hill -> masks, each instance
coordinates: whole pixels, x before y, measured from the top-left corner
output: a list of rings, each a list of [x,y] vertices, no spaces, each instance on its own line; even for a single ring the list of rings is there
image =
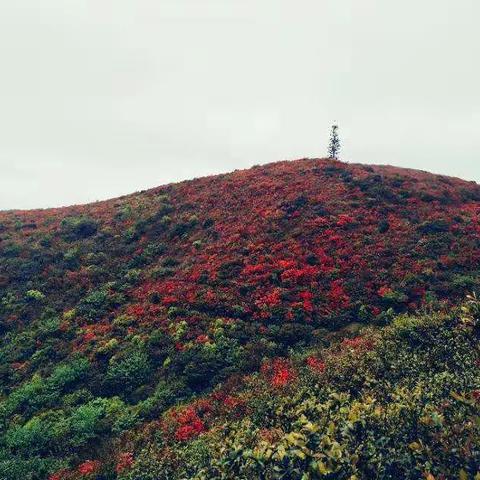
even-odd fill
[[[331,407],[324,390],[310,388],[312,370],[324,376],[334,349],[355,353],[363,383],[367,373],[378,383],[380,362],[399,371],[398,382],[407,390],[432,375],[464,372],[459,384],[444,382],[465,402],[476,405],[464,391],[472,392],[479,375],[470,369],[478,354],[475,318],[465,327],[454,306],[480,284],[480,187],[472,182],[394,167],[347,164],[325,159],[303,159],[163,186],[105,202],[56,209],[0,212],[0,374],[1,386],[0,479],[135,478],[310,478],[327,474],[337,478],[368,478],[369,472],[343,469],[315,457],[311,468],[306,439],[284,439],[289,425],[305,419],[283,404],[300,394],[295,406],[319,397]],[[277,446],[286,442],[301,452],[284,473],[285,456],[267,468],[273,453],[258,459],[264,474],[245,460],[258,446],[253,438],[241,440],[249,454],[233,461],[239,470],[218,466],[207,472],[202,462],[213,455],[217,445],[239,446],[231,437],[219,439],[222,424],[244,433],[268,430],[266,440]],[[392,382],[366,388],[349,384],[352,371],[331,376],[333,395],[379,396],[385,409],[394,408]],[[404,465],[387,468],[381,461],[375,473],[385,468],[382,479],[413,470],[412,479],[431,471],[427,460],[414,472],[411,462],[428,446],[407,441]],[[412,352],[410,336],[417,338],[422,330],[448,349],[447,332],[453,332],[461,355],[457,358],[454,350],[432,357],[425,342]],[[409,362],[420,362],[416,373],[388,358],[381,345],[395,346]],[[469,446],[473,461],[451,463],[467,475],[476,473],[478,453]],[[181,457],[180,452],[189,452],[188,471],[158,458]],[[407,329],[399,319],[423,309],[424,313]],[[365,352],[378,363],[362,367],[356,353]],[[291,413],[262,424],[279,407]],[[336,449],[350,466],[360,461]],[[427,367],[429,357],[438,360],[435,371]],[[421,417],[414,401],[411,414]],[[446,400],[435,390],[430,397]],[[275,406],[267,402],[276,391]],[[326,440],[315,440],[317,450]],[[471,418],[463,411],[462,422]]]

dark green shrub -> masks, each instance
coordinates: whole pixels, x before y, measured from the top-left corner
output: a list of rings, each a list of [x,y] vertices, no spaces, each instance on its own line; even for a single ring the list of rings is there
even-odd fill
[[[426,221],[419,225],[418,229],[420,233],[425,234],[433,234],[437,233],[446,232],[449,230],[449,223],[442,219],[437,219],[439,220]]]
[[[98,229],[98,222],[90,217],[84,216],[78,217],[68,217],[62,220],[60,226],[60,230],[62,235],[65,239],[69,241],[73,241],[87,238],[96,234]]]
[[[149,357],[146,351],[142,347],[137,347],[111,359],[106,374],[106,384],[111,391],[122,394],[123,393],[129,394],[149,380],[153,371],[152,365]]]
[[[76,308],[78,315],[86,317],[91,320],[100,318],[108,312],[112,308],[122,303],[124,301],[122,294],[112,292],[110,288],[111,285],[107,285],[99,289],[89,292],[79,303]]]
[[[388,220],[384,219],[383,219],[379,221],[378,228],[379,233],[384,233],[388,231],[390,227]]]

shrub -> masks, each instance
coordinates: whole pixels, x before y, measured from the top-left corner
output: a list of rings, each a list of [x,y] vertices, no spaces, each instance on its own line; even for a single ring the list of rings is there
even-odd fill
[[[130,351],[125,352],[121,355],[113,357],[110,361],[106,374],[106,381],[108,386],[113,392],[124,393],[130,393],[140,386],[148,381],[152,373],[152,366],[148,355],[143,348],[135,348]]]
[[[122,302],[122,295],[113,293],[110,289],[108,284],[103,287],[89,292],[79,303],[75,309],[79,316],[83,316],[91,320],[97,319],[106,314],[108,310]]]
[[[104,428],[101,421],[106,414],[106,408],[109,402],[105,399],[97,398],[84,405],[77,407],[66,421],[67,425],[65,433],[68,435],[68,442],[74,447],[78,447],[85,446],[101,433]]]
[[[32,302],[41,302],[45,299],[45,295],[41,292],[37,290],[28,290],[26,293],[25,297],[27,301]]]
[[[449,225],[447,221],[443,219],[437,219],[439,220],[426,221],[419,225],[418,229],[421,233],[426,234],[432,234],[446,232],[449,230]]]
[[[480,406],[475,389],[478,384],[478,353],[474,347],[479,338],[475,330],[479,309],[473,296],[471,304],[465,311],[465,322],[456,316],[399,317],[381,333],[375,335],[375,349],[351,348],[338,350],[334,347],[328,352],[325,361],[306,362],[320,368],[303,374],[294,390],[287,395],[272,394],[279,387],[274,380],[278,377],[283,382],[291,368],[290,363],[282,360],[268,364],[267,373],[273,384],[265,390],[257,382],[252,385],[251,415],[239,420],[231,420],[220,429],[213,429],[197,440],[174,449],[178,463],[172,463],[171,457],[161,455],[161,444],[157,453],[150,447],[149,459],[156,458],[156,463],[149,462],[143,451],[137,459],[130,473],[121,478],[135,479],[143,467],[154,477],[154,473],[171,472],[169,478],[236,478],[246,480],[252,478],[287,478],[292,480],[330,478],[340,479],[365,478],[474,478],[480,464],[480,426],[472,420],[480,414]],[[194,454],[199,440],[205,450],[205,455],[200,457]],[[324,376],[325,382],[319,381],[318,375]],[[189,464],[190,457],[195,458],[195,463]],[[467,444],[471,446],[466,450],[462,447]]]
[[[90,217],[84,216],[78,217],[68,217],[62,220],[60,227],[61,233],[64,238],[68,241],[72,241],[84,239],[92,236],[96,234],[98,229],[98,222]]]

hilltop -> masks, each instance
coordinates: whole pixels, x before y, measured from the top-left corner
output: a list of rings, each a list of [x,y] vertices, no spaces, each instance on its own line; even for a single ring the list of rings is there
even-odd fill
[[[274,391],[280,403],[298,395],[295,408],[322,397],[322,409],[333,409],[311,375],[329,375],[329,381],[346,404],[348,394],[377,395],[385,400],[395,383],[373,384],[381,377],[380,361],[397,371],[399,386],[449,371],[465,373],[460,382],[448,384],[464,402],[476,402],[467,395],[479,381],[472,363],[478,360],[475,300],[469,304],[470,324],[461,323],[455,306],[480,285],[480,186],[475,183],[419,171],[392,167],[341,163],[327,159],[301,159],[172,184],[98,203],[54,209],[0,212],[0,416],[0,479],[135,478],[257,478],[261,467],[241,464],[258,446],[255,439],[217,438],[219,426],[231,421],[229,430],[263,432],[266,444],[299,450],[298,462],[306,462],[313,448],[305,438],[284,436],[301,415],[285,405],[285,417],[261,424],[280,404],[267,404]],[[266,448],[258,454],[267,478],[315,478],[325,475],[348,479],[361,474],[315,456],[314,466],[292,463],[280,477],[285,457],[270,467],[264,466],[276,456]],[[207,448],[208,441],[224,443],[233,451],[242,442],[249,445],[236,471],[219,463],[214,471],[205,471],[205,454],[209,459],[217,447]],[[444,350],[453,342],[458,350],[429,353],[429,345],[419,343],[414,353],[406,342],[420,332],[437,340]],[[372,382],[371,390],[347,382],[350,361],[359,364],[359,379]],[[419,368],[415,373],[387,355],[392,345]],[[160,462],[170,455],[181,457],[180,451],[188,451],[190,467]],[[413,456],[430,446],[398,439]],[[476,474],[477,451],[470,461],[460,467]],[[340,347],[343,367],[328,367]],[[402,469],[397,465],[379,478],[394,478]],[[439,356],[435,372],[427,367],[434,354]],[[354,454],[343,452],[346,464],[355,464]],[[313,436],[327,426],[306,427]]]

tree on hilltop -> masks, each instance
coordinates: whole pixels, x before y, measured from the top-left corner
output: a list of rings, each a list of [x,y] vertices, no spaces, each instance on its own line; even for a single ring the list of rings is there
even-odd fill
[[[331,128],[330,140],[329,145],[328,153],[329,157],[333,159],[338,160],[338,156],[341,145],[340,140],[338,134],[338,126],[337,124],[333,124]]]

